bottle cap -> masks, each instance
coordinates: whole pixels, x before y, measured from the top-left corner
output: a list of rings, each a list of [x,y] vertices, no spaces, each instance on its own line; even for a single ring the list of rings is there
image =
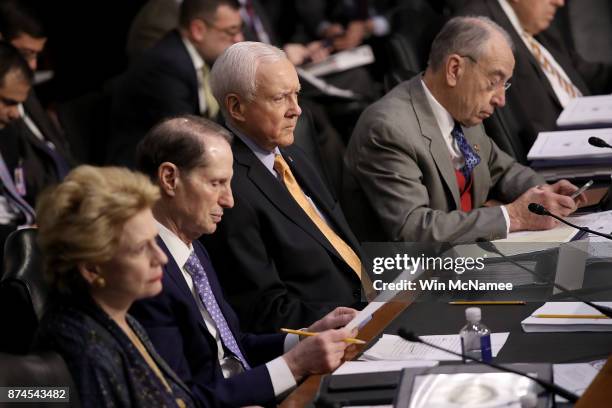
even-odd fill
[[[465,310],[465,313],[467,321],[471,323],[479,322],[481,319],[481,309],[478,307],[470,307]]]

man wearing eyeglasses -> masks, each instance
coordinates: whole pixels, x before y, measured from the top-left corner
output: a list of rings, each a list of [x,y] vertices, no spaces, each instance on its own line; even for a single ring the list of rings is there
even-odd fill
[[[112,163],[127,165],[133,165],[135,147],[149,129],[160,120],[172,116],[183,114],[200,115],[214,120],[218,119],[219,105],[212,95],[209,84],[209,71],[216,58],[227,48],[236,42],[243,41],[240,6],[237,0],[184,0],[180,6],[177,29],[169,32],[152,48],[145,51],[118,80],[115,86],[112,110],[112,136],[108,146],[107,159]]]
[[[541,203],[552,212],[565,217],[573,212],[585,197],[581,196],[575,200],[569,197],[578,188],[564,180],[549,186],[532,170],[519,164],[496,146],[483,130],[482,121],[505,104],[505,91],[509,88],[514,64],[511,40],[505,31],[490,20],[482,17],[459,17],[449,21],[433,42],[427,69],[423,74],[401,84],[362,114],[349,143],[345,158],[346,173],[345,194],[345,210],[360,239],[423,242],[473,242],[479,239],[492,240],[506,237],[510,231],[549,229],[557,224],[551,217],[539,217],[529,212],[527,207],[530,202]],[[377,229],[360,222],[367,214],[375,214]],[[362,200],[356,199],[356,194],[365,194]],[[366,203],[370,208],[355,206]]]

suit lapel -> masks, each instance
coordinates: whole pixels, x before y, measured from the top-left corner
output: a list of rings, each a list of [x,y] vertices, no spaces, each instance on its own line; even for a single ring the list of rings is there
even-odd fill
[[[335,250],[312,221],[308,217],[282,184],[273,176],[242,141],[236,137],[233,143],[235,163],[246,167],[247,176],[269,201],[273,205],[281,211],[289,220],[297,225],[323,246],[333,253],[338,254]],[[289,164],[292,160],[286,158],[286,160]]]
[[[448,148],[445,143],[441,134],[435,118],[431,109],[421,82],[421,76],[419,75],[408,83],[409,89],[409,93],[413,101],[412,105],[418,121],[422,135],[429,140],[429,145],[432,158],[435,163],[437,168],[453,198],[456,208],[461,208],[460,203],[459,190],[455,173]]]

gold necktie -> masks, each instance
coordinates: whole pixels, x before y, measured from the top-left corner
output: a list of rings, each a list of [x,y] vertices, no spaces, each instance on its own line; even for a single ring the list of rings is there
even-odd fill
[[[572,99],[583,95],[578,88],[565,78],[565,77],[547,58],[543,53],[541,47],[535,39],[529,33],[523,33],[524,38],[526,39],[530,46],[532,54],[544,72],[547,72],[553,75],[559,84]]]
[[[201,69],[202,73],[202,88],[206,105],[206,114],[208,118],[212,119],[216,118],[217,114],[219,111],[219,105],[212,93],[210,85],[210,70],[208,66],[204,64]]]
[[[293,175],[288,165],[280,154],[275,155],[274,168],[277,171],[289,192],[300,206],[343,259],[359,277],[361,280],[362,274],[361,261],[349,245],[344,242],[328,225],[318,213],[308,200]]]

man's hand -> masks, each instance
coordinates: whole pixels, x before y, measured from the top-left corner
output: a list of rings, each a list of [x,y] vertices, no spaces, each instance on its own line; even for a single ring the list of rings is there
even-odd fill
[[[306,47],[308,51],[308,55],[311,62],[316,63],[321,61],[327,58],[330,54],[330,50],[325,45],[322,41],[314,41],[307,44]]]
[[[547,185],[548,188],[555,193],[563,195],[570,196],[579,189],[579,188],[567,180],[563,179],[551,185]],[[582,193],[574,199],[576,203],[577,207],[581,207],[587,204],[587,199],[586,194]]]
[[[309,52],[306,47],[300,44],[296,43],[288,43],[283,46],[283,50],[284,50],[288,60],[294,65],[297,66],[301,65],[309,56]]]
[[[354,309],[346,307],[338,307],[319,320],[315,322],[309,327],[308,327],[307,331],[312,332],[319,332],[331,329],[337,329],[343,327],[355,317],[358,313],[358,311]]]
[[[339,51],[344,50],[351,49],[361,44],[366,36],[367,34],[367,29],[365,21],[352,21],[348,25],[344,34],[334,39],[333,42],[334,48]]]
[[[332,371],[338,367],[342,361],[345,350],[348,345],[343,339],[351,337],[352,333],[347,329],[341,329],[337,330],[328,330],[307,338],[299,343],[283,356],[297,383],[307,375],[327,373]]]
[[[538,215],[531,213],[528,209],[528,205],[533,202],[543,205],[550,212],[561,217],[568,216],[576,210],[577,206],[575,201],[566,195],[555,193],[555,188],[566,189],[566,186],[553,186],[538,186],[530,188],[512,203],[506,206],[510,220],[510,231],[531,230],[540,230],[551,229],[557,225],[558,221],[551,217]]]

